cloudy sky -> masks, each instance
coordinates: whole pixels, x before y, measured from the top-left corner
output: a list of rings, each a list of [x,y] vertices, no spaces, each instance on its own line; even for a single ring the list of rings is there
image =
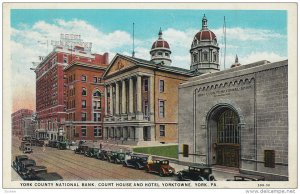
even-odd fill
[[[228,10],[134,10],[83,10],[46,9],[39,10],[13,9],[11,14],[11,77],[15,78],[11,80],[13,103],[13,111],[22,108],[28,108],[35,109],[35,74],[30,69],[32,62],[39,62],[38,57],[47,55],[53,48],[50,44],[51,40],[59,40],[60,33],[80,34],[83,40],[93,43],[92,52],[99,53],[109,52],[111,60],[117,52],[129,55],[132,51],[132,23],[135,22],[135,47],[136,57],[150,59],[149,51],[153,42],[157,39],[159,28],[163,29],[163,38],[169,42],[172,52],[172,65],[189,69],[190,58],[189,51],[194,36],[201,28],[201,21],[204,13],[208,20],[208,28],[216,34],[221,50],[221,56],[224,57],[223,25],[225,15],[227,30],[227,47],[225,68],[229,68],[237,54],[242,65],[265,59],[272,62],[287,59],[287,12],[278,10],[274,11]],[[223,59],[220,68],[224,69]]]

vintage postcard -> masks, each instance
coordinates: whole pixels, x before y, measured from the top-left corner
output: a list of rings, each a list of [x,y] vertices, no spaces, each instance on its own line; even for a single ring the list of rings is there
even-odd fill
[[[280,189],[286,193],[293,193],[297,187],[297,35],[297,3],[58,3],[3,3],[3,189],[89,188],[98,189],[111,188],[208,189],[235,188],[266,189]]]

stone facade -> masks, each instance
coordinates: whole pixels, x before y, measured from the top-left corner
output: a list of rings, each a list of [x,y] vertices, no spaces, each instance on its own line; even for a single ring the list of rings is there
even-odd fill
[[[274,63],[264,61],[233,68],[223,71],[214,73],[206,74],[191,78],[188,82],[180,85],[179,90],[179,160],[182,161],[196,163],[203,163],[209,165],[220,165],[226,167],[230,166],[237,168],[241,171],[246,172],[263,174],[270,180],[288,180],[288,60]],[[188,151],[188,155],[184,155]]]

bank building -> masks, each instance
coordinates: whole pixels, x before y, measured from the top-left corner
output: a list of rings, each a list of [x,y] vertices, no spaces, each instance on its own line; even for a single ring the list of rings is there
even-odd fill
[[[268,180],[288,180],[288,60],[271,63],[265,60],[254,63],[241,65],[238,60],[238,55],[230,69],[220,71],[219,60],[219,49],[216,35],[208,29],[207,17],[202,18],[202,29],[193,37],[190,51],[191,57],[190,69],[199,75],[190,78],[179,86],[178,125],[178,143],[179,151],[178,155],[179,161],[201,164],[253,174],[262,175]]]

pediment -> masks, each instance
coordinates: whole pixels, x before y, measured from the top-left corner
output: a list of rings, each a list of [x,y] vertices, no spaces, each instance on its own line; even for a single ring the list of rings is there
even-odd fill
[[[120,71],[122,71],[131,67],[133,67],[136,65],[132,62],[127,60],[120,57],[118,57],[110,66],[110,67],[107,73],[105,74],[108,76],[116,73]]]

